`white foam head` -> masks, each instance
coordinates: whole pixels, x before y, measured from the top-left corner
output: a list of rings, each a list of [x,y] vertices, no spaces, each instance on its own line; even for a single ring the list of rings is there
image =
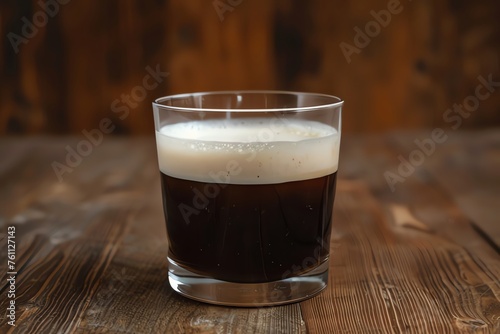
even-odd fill
[[[161,172],[172,177],[194,181],[239,184],[262,184],[279,183],[317,178],[337,172],[340,138],[339,132],[332,127],[318,122],[303,120],[251,119],[228,119],[220,120],[194,121],[163,126],[156,134],[159,165]]]

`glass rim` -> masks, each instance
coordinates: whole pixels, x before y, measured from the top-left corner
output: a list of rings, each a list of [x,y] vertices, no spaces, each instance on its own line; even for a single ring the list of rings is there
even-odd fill
[[[173,110],[197,112],[239,112],[243,113],[256,112],[260,112],[264,113],[269,112],[278,112],[282,111],[287,112],[303,112],[308,111],[341,107],[345,101],[337,96],[320,93],[278,90],[225,90],[223,91],[209,91],[177,94],[169,95],[157,98],[152,103],[154,107],[163,108]],[[224,95],[251,94],[265,94],[303,96],[328,98],[333,102],[327,103],[319,103],[316,105],[279,108],[248,108],[244,109],[230,108],[214,108],[192,107],[183,107],[167,105],[163,104],[165,101],[178,98],[197,97],[205,96]]]

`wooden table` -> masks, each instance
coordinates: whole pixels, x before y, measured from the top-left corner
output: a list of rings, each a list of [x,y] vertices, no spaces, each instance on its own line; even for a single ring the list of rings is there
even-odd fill
[[[431,138],[431,131],[364,136],[344,136],[343,140],[331,248],[332,252],[329,287],[317,297],[303,302],[279,307],[255,308],[232,308],[206,305],[179,296],[168,286],[166,260],[167,248],[154,138],[130,139],[104,137],[102,144],[91,148],[91,153],[58,180],[52,166],[53,161],[64,163],[68,145],[75,149],[81,139],[70,138],[5,138],[0,140],[0,190],[1,262],[0,332],[21,333],[345,333],[500,333],[500,128],[477,132],[450,132],[446,141],[435,145],[435,152],[424,158],[420,165],[391,191],[384,174],[388,171],[396,172],[401,158],[419,163],[414,140]],[[14,285],[6,280],[9,226],[15,227],[15,257],[13,270],[17,272]],[[11,300],[15,301],[15,327],[10,327],[7,308]],[[11,286],[15,286],[15,298],[7,298]]]

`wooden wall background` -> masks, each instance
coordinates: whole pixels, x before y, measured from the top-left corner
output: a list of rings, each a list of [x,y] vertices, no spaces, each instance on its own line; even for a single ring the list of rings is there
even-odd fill
[[[348,63],[339,46],[342,41],[353,45],[356,26],[362,28],[373,18],[369,11],[386,9],[392,0],[323,1],[245,0],[196,1],[192,0],[111,0],[104,1],[60,0],[59,9],[16,53],[8,37],[10,32],[21,36],[25,17],[30,23],[43,4],[57,0],[2,0],[0,4],[0,34],[3,38],[0,47],[0,134],[74,134],[97,127],[103,117],[112,118],[117,127],[113,134],[143,134],[153,131],[151,102],[154,98],[171,93],[227,89],[279,89],[313,91],[334,94],[345,98],[344,129],[348,131],[372,131],[443,126],[443,112],[474,92],[480,74],[500,82],[500,2],[492,0],[467,1],[463,0],[401,0],[402,9],[380,33]],[[142,83],[147,66],[169,72],[167,79],[152,91],[122,120],[110,109],[113,101]],[[475,128],[500,124],[500,87],[463,123],[463,128]],[[232,6],[221,20],[213,4]]]

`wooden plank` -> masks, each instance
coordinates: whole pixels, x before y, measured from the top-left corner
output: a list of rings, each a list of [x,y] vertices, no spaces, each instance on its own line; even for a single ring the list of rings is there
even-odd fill
[[[54,331],[72,333],[103,332],[159,332],[218,333],[222,331],[234,333],[304,333],[305,327],[298,304],[273,308],[251,309],[216,307],[188,300],[176,294],[167,283],[166,251],[167,245],[160,197],[159,176],[155,154],[154,138],[127,140],[107,138],[69,174],[65,174],[62,182],[58,181],[51,166],[52,161],[63,161],[66,153],[65,145],[76,147],[79,141],[62,139],[44,140],[23,139],[14,144],[0,141],[0,152],[15,149],[24,149],[23,157],[10,159],[7,167],[0,167],[6,173],[1,176],[0,200],[2,204],[1,231],[5,231],[7,226],[16,226],[17,253],[16,258],[16,304],[17,308],[16,333],[40,333]],[[14,330],[6,322],[6,313],[0,315],[0,333]],[[7,248],[3,237],[1,253],[3,259]],[[6,261],[1,261],[0,272],[6,272]],[[2,298],[0,308],[5,309],[8,299]],[[5,293],[7,282],[2,280],[1,293]]]
[[[392,193],[383,175],[384,171],[397,168],[399,154],[408,154],[393,137],[360,137],[344,136],[333,233],[330,285],[326,291],[311,300],[282,307],[253,309],[215,307],[188,300],[174,293],[166,281],[166,243],[153,138],[140,141],[107,138],[69,174],[65,174],[63,182],[58,182],[50,163],[64,159],[66,145],[76,146],[78,140],[44,139],[0,140],[0,152],[26,152],[19,156],[11,155],[0,163],[0,222],[2,233],[11,224],[16,225],[19,245],[16,264],[20,267],[17,284],[18,333],[55,331],[84,333],[89,332],[175,332],[202,333],[235,332],[320,333],[355,332],[424,332],[429,333],[464,332],[496,333],[500,328],[500,256],[471,226],[467,217],[455,200],[425,168],[417,171]],[[0,332],[11,330],[5,323],[5,314],[0,314]],[[3,238],[0,251],[3,259],[6,246]],[[0,270],[5,273],[5,264],[2,260]],[[2,298],[0,308],[7,306]]]
[[[18,273],[16,280],[16,298],[17,314],[16,329],[20,332],[45,332],[55,328],[64,331],[72,328],[91,297],[100,276],[115,252],[120,239],[127,228],[127,218],[134,210],[134,197],[121,203],[128,209],[119,211],[114,207],[108,192],[117,186],[98,178],[91,182],[82,177],[59,182],[51,167],[52,159],[62,160],[65,154],[64,143],[58,140],[48,141],[37,141],[29,138],[24,144],[29,141],[29,149],[24,151],[25,156],[15,168],[11,168],[12,172],[1,191],[0,197],[6,211],[2,210],[2,231],[6,230],[6,225],[16,227],[16,269]],[[135,170],[132,165],[136,164],[132,158],[127,165],[116,156],[115,163],[131,173]],[[89,160],[106,161],[102,151],[96,150]],[[9,328],[3,315],[0,330],[5,330]],[[113,170],[103,170],[108,180],[113,177]],[[84,176],[85,163],[82,163],[80,176]],[[3,298],[0,303],[4,309],[8,300]],[[4,273],[6,263],[2,261],[0,268]],[[77,140],[69,140],[68,144],[75,145]],[[3,294],[6,283],[2,280]],[[108,144],[110,150],[117,147]],[[7,249],[2,246],[2,254]],[[6,143],[2,143],[3,152]],[[113,155],[106,151],[108,157]],[[100,196],[91,196],[96,193]]]
[[[338,187],[334,218],[334,231],[332,245],[330,288],[318,297],[301,303],[301,308],[309,330],[314,333],[363,332],[399,333],[403,332],[428,333],[467,332],[497,333],[500,329],[500,256],[470,225],[467,218],[447,192],[442,189],[432,176],[424,171],[419,171],[392,192],[386,182],[383,173],[397,167],[399,150],[391,149],[392,141],[381,136],[355,138],[346,136],[343,141],[340,171],[341,178]]]
[[[500,197],[500,129],[494,128],[477,132],[448,132],[448,138],[443,144],[437,144],[436,151],[427,157],[421,168],[425,169],[450,195],[475,226],[485,233],[485,237],[500,249],[500,219],[498,213],[498,205]],[[415,139],[425,140],[422,134],[413,133],[402,136],[393,136],[393,140],[404,150],[400,153],[408,153],[417,148],[414,144]]]

